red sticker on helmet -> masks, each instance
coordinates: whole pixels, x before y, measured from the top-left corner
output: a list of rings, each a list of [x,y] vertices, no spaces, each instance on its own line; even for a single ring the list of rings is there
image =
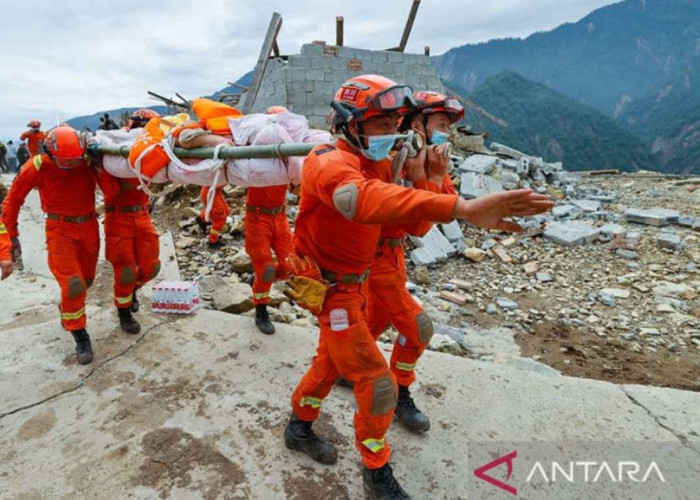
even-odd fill
[[[360,90],[356,88],[344,87],[341,94],[340,99],[342,101],[346,101],[354,103],[358,101]]]

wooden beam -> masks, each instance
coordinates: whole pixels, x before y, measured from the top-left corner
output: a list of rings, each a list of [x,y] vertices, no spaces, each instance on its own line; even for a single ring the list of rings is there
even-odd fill
[[[413,26],[418,9],[421,0],[413,0],[413,2],[405,28],[399,46],[399,52],[404,52]]]
[[[426,56],[430,56],[430,46],[427,46],[427,44],[424,48],[424,53]]]
[[[277,40],[275,39],[272,46],[272,49],[275,57],[279,57],[280,56],[280,52]]]
[[[244,114],[250,114],[256,99],[269,58],[271,52],[282,24],[282,17],[279,13],[274,12],[271,19],[257,62],[253,79],[250,90],[246,95],[242,110]]]
[[[228,85],[240,88],[241,89],[245,92],[250,90],[249,87],[239,84],[235,82],[228,82],[227,81]]]
[[[343,46],[344,30],[344,18],[341,16],[336,16],[336,46]]]

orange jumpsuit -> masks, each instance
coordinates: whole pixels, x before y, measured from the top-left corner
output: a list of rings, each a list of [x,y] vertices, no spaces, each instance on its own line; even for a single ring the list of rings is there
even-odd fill
[[[223,194],[223,187],[217,187],[216,190],[212,207],[210,214],[210,221],[212,224],[209,234],[209,242],[214,244],[218,242],[221,234],[231,210]],[[207,202],[207,198],[210,188],[208,187],[202,187],[200,195],[203,204],[205,208],[199,213],[202,220],[206,220],[205,215]]]
[[[265,304],[270,302],[269,294],[272,284],[276,280],[285,279],[286,275],[283,264],[293,250],[293,238],[285,213],[286,185],[266,187],[248,187],[246,202],[245,229],[245,249],[252,261],[254,269],[253,296],[254,305]],[[273,249],[277,260],[277,265],[272,254]]]
[[[409,387],[415,380],[414,369],[419,358],[427,347],[433,332],[431,320],[413,298],[405,286],[407,280],[405,264],[404,243],[406,235],[423,236],[432,228],[432,222],[421,222],[411,225],[382,225],[379,242],[368,280],[368,326],[374,338],[378,339],[384,330],[391,324],[398,330],[399,336],[393,350],[390,365],[399,385]],[[425,180],[414,183],[414,188],[427,190],[438,193],[455,194],[456,192],[450,178],[446,175],[441,187]]]
[[[134,290],[155,277],[160,270],[159,251],[159,236],[152,222],[148,209],[148,197],[143,191],[138,189],[139,183],[137,179],[123,179],[114,177],[104,170],[99,170],[98,183],[104,195],[105,205],[105,218],[104,223],[106,244],[105,249],[106,259],[112,264],[114,271],[114,302],[116,307],[125,308],[131,306]]]
[[[27,147],[32,157],[40,153],[40,146],[46,137],[46,134],[42,131],[38,131],[28,130],[23,132],[19,139],[27,141]]]
[[[318,416],[321,404],[340,376],[353,383],[358,408],[354,418],[356,442],[364,463],[370,469],[380,468],[389,460],[390,452],[385,436],[393,417],[397,396],[396,382],[365,321],[365,298],[363,281],[373,261],[382,224],[407,224],[424,220],[449,221],[458,196],[431,193],[423,190],[405,188],[391,183],[392,175],[391,160],[372,162],[354,152],[344,140],[339,139],[336,147],[318,145],[306,158],[303,169],[299,211],[295,232],[295,252],[314,259],[328,279],[334,273],[335,283],[328,290],[321,312],[318,316],[320,327],[319,345],[310,369],[303,377],[292,396],[293,411],[302,421],[314,421]]]
[[[45,226],[49,268],[54,275],[61,289],[61,316],[63,327],[67,330],[72,331],[84,328],[86,323],[85,305],[86,291],[94,280],[99,250],[99,236],[95,210],[95,197],[96,177],[94,169],[86,163],[69,170],[58,168],[48,155],[38,155],[27,161],[14,181],[3,204],[3,219],[10,237],[18,237],[18,214],[28,194],[34,187],[38,189],[43,210],[47,218]]]

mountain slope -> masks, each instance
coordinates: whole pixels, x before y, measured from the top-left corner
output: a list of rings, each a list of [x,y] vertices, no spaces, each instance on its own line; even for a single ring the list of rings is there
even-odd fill
[[[651,169],[656,167],[656,162],[649,152],[646,144],[617,125],[615,121],[591,107],[582,104],[540,84],[528,80],[515,72],[504,72],[487,80],[468,97],[492,113],[507,120],[509,127],[502,127],[474,113],[467,112],[466,122],[476,130],[488,130],[493,140],[544,158],[549,162],[563,161],[566,170],[585,170],[615,168],[622,170]]]
[[[700,0],[628,0],[596,10],[576,23],[565,24],[549,32],[537,33],[525,39],[503,39],[475,45],[460,46],[432,59],[441,77],[470,91],[474,89],[487,78],[504,70],[514,70],[529,79],[546,85],[570,97],[587,103],[610,115],[614,115],[629,101],[642,96],[655,84],[689,67],[700,48]]]
[[[658,154],[665,171],[677,173],[700,173],[700,58],[698,58],[692,68],[657,86],[645,96],[632,102],[618,120],[621,125],[630,131],[646,139],[652,146],[652,151]]]

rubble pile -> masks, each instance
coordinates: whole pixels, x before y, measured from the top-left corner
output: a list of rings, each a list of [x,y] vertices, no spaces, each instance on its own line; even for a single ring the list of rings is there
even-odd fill
[[[530,188],[553,197],[557,204],[552,213],[519,220],[525,231],[517,235],[487,232],[463,223],[438,224],[422,238],[410,237],[406,248],[410,280],[407,287],[437,324],[430,349],[487,360],[517,349],[513,337],[522,345],[540,324],[560,323],[634,352],[700,353],[700,232],[700,180],[676,181],[651,172],[610,176],[586,176],[565,171],[561,164],[552,164],[496,143],[485,148],[482,135],[454,136],[453,179],[462,197],[469,199],[506,189]],[[177,221],[176,246],[181,271],[186,278],[200,278],[205,306],[239,314],[252,314],[251,290],[252,268],[244,249],[243,212],[245,188],[228,186],[225,191],[233,210],[222,250],[212,252],[206,248],[206,239],[195,222],[200,198],[192,192],[175,203],[184,217]],[[303,326],[315,325],[315,317],[287,301],[278,282],[273,288],[272,320]],[[296,215],[297,195],[289,194],[287,214],[292,225]],[[396,332],[389,329],[383,339],[394,340]]]

